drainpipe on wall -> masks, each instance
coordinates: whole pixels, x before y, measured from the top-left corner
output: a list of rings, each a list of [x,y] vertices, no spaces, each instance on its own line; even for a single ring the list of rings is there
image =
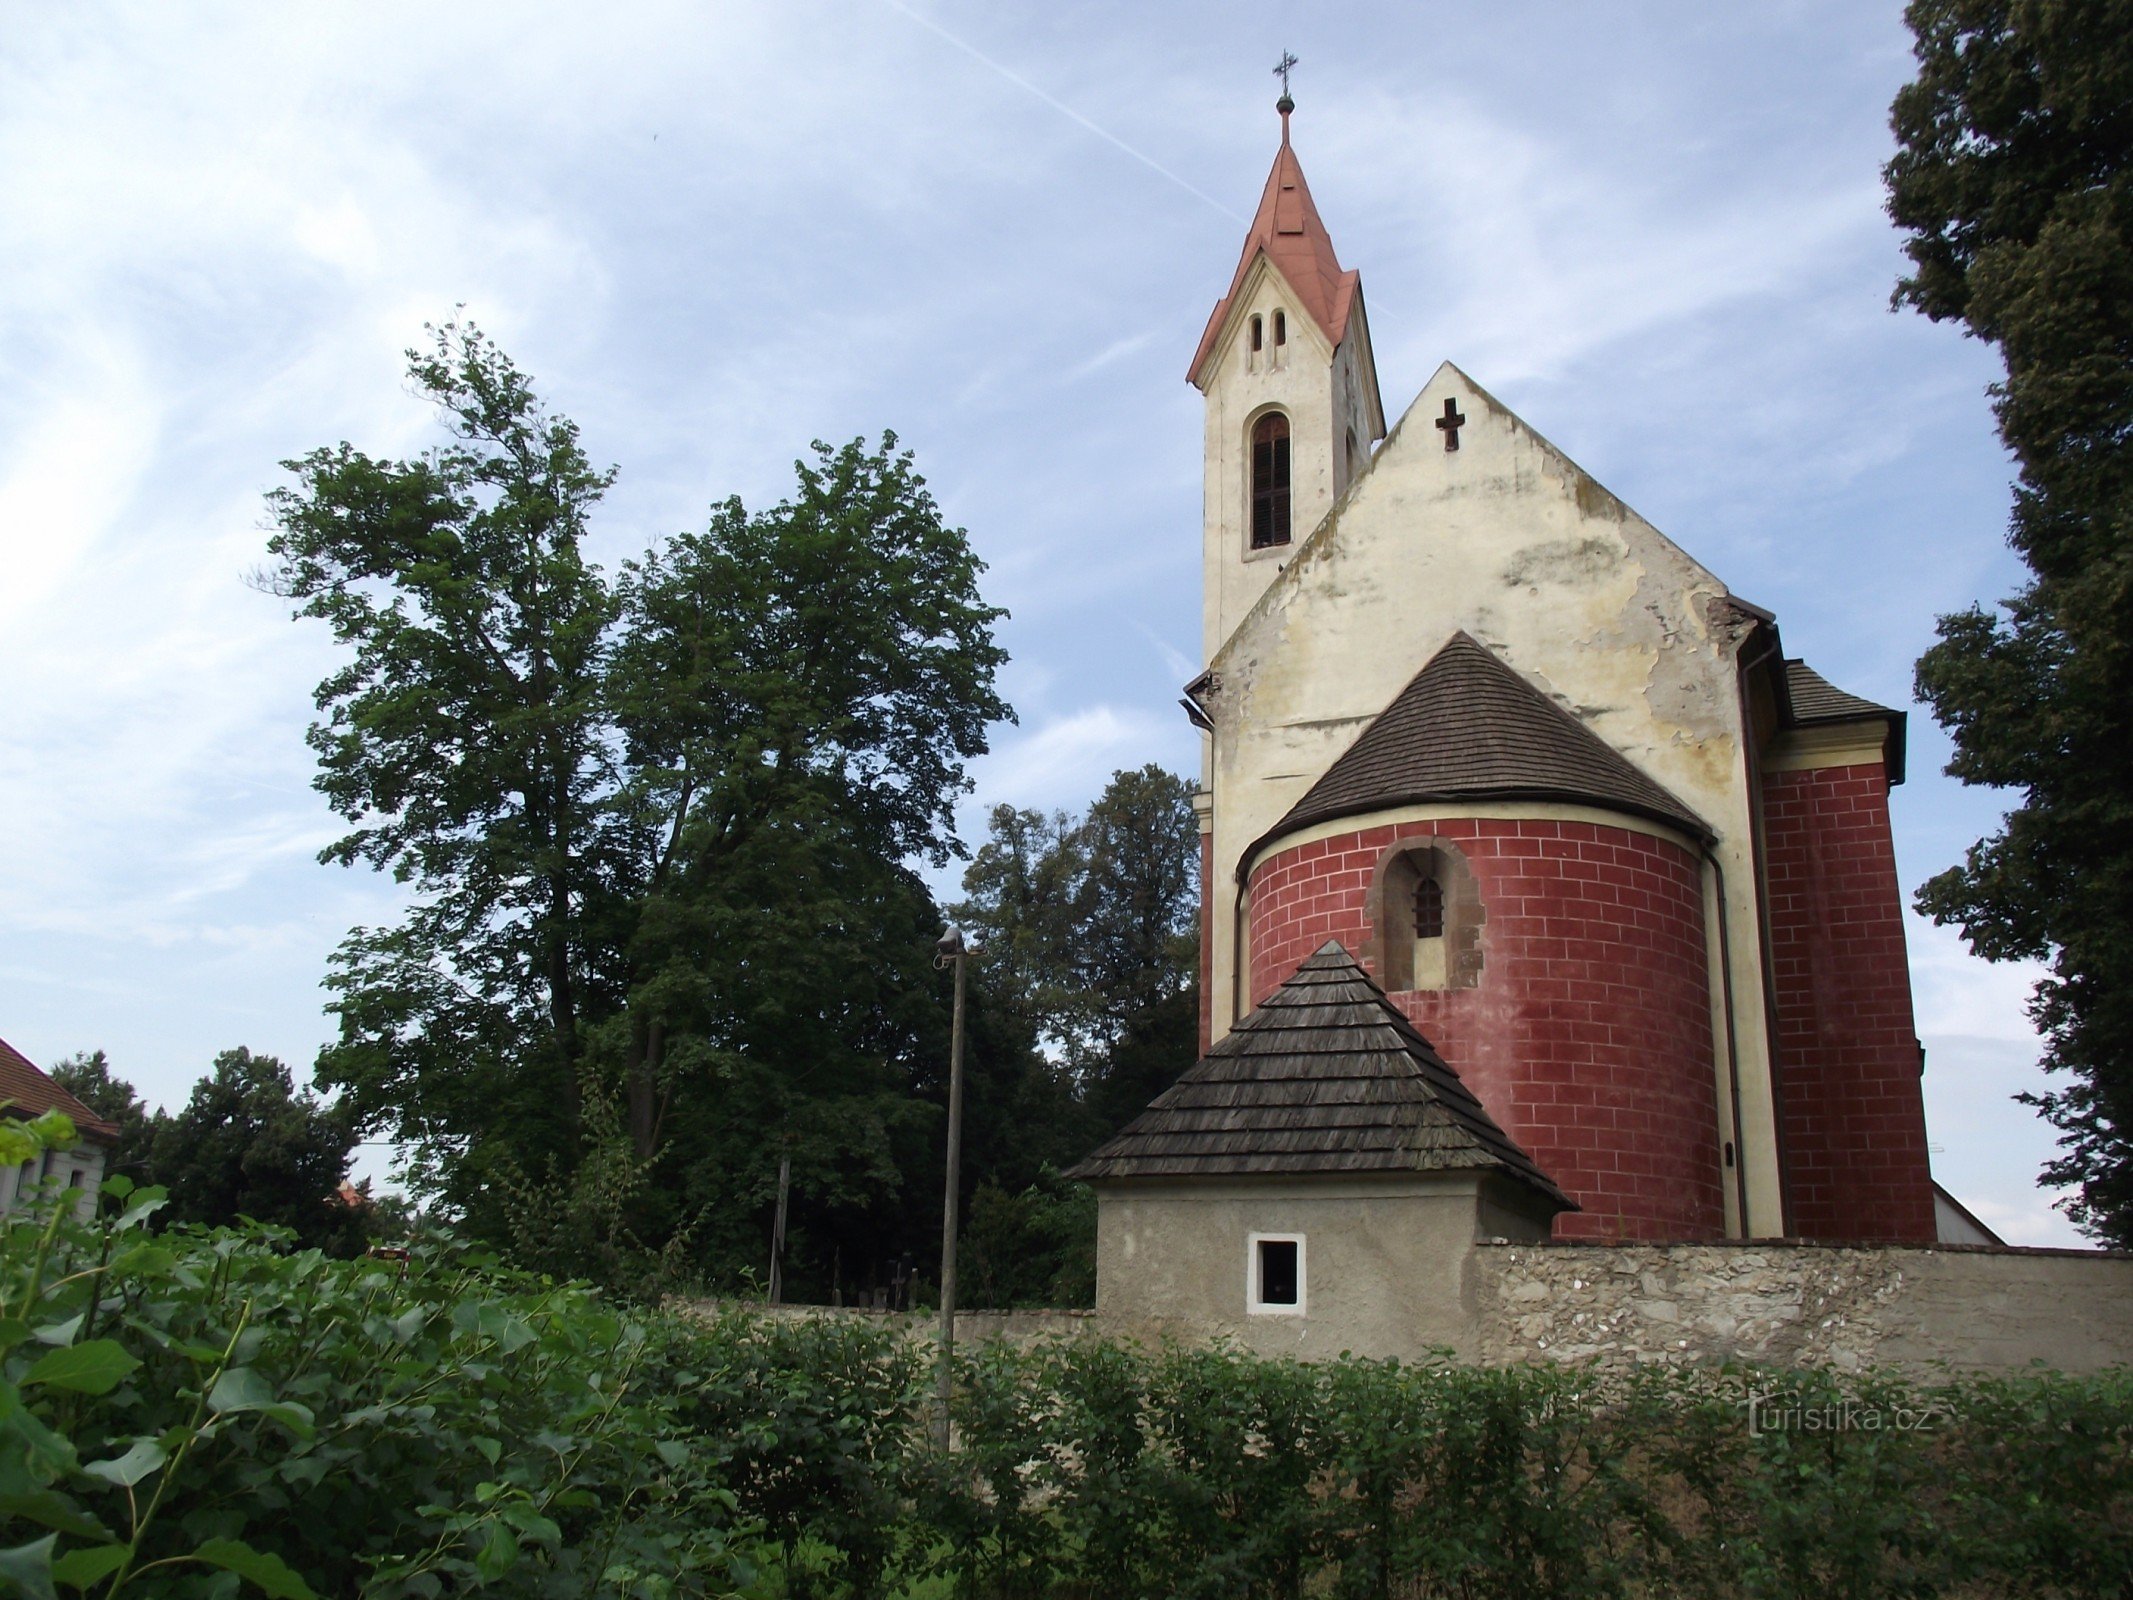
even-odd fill
[[[1741,1081],[1737,1043],[1737,1030],[1724,869],[1712,846],[1705,844],[1703,854],[1713,872],[1717,907],[1723,1012],[1725,1017],[1727,1060],[1730,1089],[1729,1104],[1732,1133],[1732,1176],[1741,1238],[1753,1237],[1750,1232],[1741,1100]]]
[[[1777,656],[1782,674],[1782,647],[1772,619],[1760,629],[1765,645],[1755,657],[1737,660],[1736,688],[1742,715],[1743,745],[1743,773],[1750,819],[1750,887],[1758,937],[1773,1150],[1777,1162],[1776,1183],[1779,1237],[1788,1233],[1782,1070],[1777,1031],[1778,1019],[1770,950],[1770,935],[1766,896],[1761,891],[1765,882],[1762,785],[1748,682],[1750,673]],[[1736,1148],[1742,1152],[1739,1170],[1744,1174],[1745,1154],[1736,1129]],[[1743,1203],[1743,1233],[1748,1237],[1747,1214]],[[1731,972],[1728,964],[1727,979],[1730,992]]]

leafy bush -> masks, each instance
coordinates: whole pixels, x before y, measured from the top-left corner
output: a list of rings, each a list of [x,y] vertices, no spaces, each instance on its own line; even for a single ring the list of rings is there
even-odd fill
[[[2133,1593],[2133,1374],[2024,1373],[1926,1382],[1752,1369],[1479,1368],[1349,1360],[1309,1366],[1217,1349],[1145,1349],[1088,1339],[959,1350],[951,1450],[936,1445],[932,1350],[889,1318],[621,1313],[589,1289],[506,1271],[442,1238],[397,1258],[333,1262],[273,1229],[151,1231],[158,1196],[116,1179],[106,1189],[123,1210],[91,1224],[61,1195],[0,1231],[0,1595],[286,1596],[597,1595],[1099,1600],[1124,1595],[1422,1600],[1426,1597],[2120,1597]],[[73,1136],[62,1121],[0,1125],[0,1161]]]
[[[695,1341],[669,1318],[627,1319],[584,1290],[504,1272],[445,1240],[425,1240],[400,1258],[334,1262],[315,1251],[287,1252],[287,1230],[148,1232],[161,1195],[114,1178],[106,1190],[129,1209],[91,1226],[68,1204],[0,1228],[0,1511],[5,1513],[0,1591],[50,1596],[56,1587],[162,1596],[228,1595],[243,1581],[267,1595],[433,1596],[480,1586],[508,1595],[729,1595],[750,1576],[731,1543],[733,1502],[694,1443],[677,1397]]]

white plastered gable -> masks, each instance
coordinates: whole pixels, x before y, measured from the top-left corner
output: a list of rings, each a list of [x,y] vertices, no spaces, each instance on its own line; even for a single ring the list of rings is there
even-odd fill
[[[1227,1030],[1239,1001],[1238,871],[1246,850],[1265,835],[1455,632],[1466,630],[1702,817],[1717,838],[1714,857],[1730,890],[1726,907],[1744,1072],[1743,1107],[1751,1174],[1775,1174],[1775,1136],[1761,1005],[1749,773],[1734,635],[1714,604],[1728,595],[1723,583],[1452,364],[1442,365],[1382,446],[1266,584],[1214,651],[1208,783],[1212,796],[1215,1036]],[[1460,421],[1456,451],[1437,425],[1448,399]],[[1750,1200],[1756,1212],[1776,1216],[1775,1188]]]
[[[1294,791],[1248,807],[1271,826],[1455,631],[1471,632],[1661,783],[1679,793],[1723,834],[1721,802],[1735,796],[1739,712],[1729,640],[1711,616],[1725,585],[1449,362],[1439,369],[1375,456],[1290,557],[1216,653],[1218,746],[1273,745],[1279,756],[1254,775],[1266,782],[1288,773]],[[1458,449],[1447,452],[1438,422],[1448,399],[1462,419]]]

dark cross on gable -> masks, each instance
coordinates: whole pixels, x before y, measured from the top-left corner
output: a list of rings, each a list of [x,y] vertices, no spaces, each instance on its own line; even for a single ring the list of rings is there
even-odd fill
[[[1444,415],[1435,420],[1435,426],[1444,431],[1446,452],[1456,451],[1459,447],[1458,429],[1468,420],[1456,410],[1456,400],[1448,398],[1444,403]]]

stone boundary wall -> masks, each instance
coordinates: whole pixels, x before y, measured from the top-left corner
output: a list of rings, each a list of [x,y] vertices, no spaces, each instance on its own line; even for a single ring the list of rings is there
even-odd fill
[[[2133,1362],[2133,1253],[1957,1246],[1850,1246],[1794,1241],[1715,1244],[1489,1243],[1475,1244],[1455,1279],[1432,1287],[1458,1304],[1426,1307],[1428,1325],[1457,1333],[1383,1349],[1355,1348],[1355,1355],[1423,1360],[1443,1355],[1492,1367],[1540,1362],[1711,1364],[1732,1360],[1848,1371],[1887,1366],[1924,1376],[1939,1368],[2016,1370],[2037,1363],[2075,1374]],[[1244,1331],[1209,1318],[1107,1316],[1087,1309],[959,1312],[958,1342],[1084,1337],[1203,1343]],[[873,1317],[927,1342],[937,1335],[937,1314],[752,1304],[746,1309],[785,1317]],[[698,1300],[682,1308],[713,1315],[722,1304]]]
[[[1002,1338],[1019,1344],[1047,1337],[1104,1336],[1111,1332],[1089,1308],[958,1311],[956,1337],[959,1344],[974,1344]],[[910,1337],[931,1341],[937,1337],[940,1319],[937,1311],[889,1312],[862,1308],[788,1304],[774,1307],[755,1301],[681,1300],[669,1304],[686,1314],[711,1317],[732,1309],[775,1318],[854,1318],[875,1320]]]
[[[2076,1374],[2133,1361],[2133,1254],[1959,1246],[1849,1246],[1783,1241],[1717,1245],[1485,1244],[1475,1247],[1469,1281],[1476,1341],[1460,1354],[1493,1366],[1534,1360],[1705,1363],[1734,1359],[1851,1371],[1870,1366],[2016,1369],[2037,1362]]]

